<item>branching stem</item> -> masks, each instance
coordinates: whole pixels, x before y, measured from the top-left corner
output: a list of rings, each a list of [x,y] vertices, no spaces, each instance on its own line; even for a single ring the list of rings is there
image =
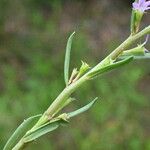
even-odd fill
[[[142,37],[147,34],[150,34],[150,25],[144,29],[140,32],[134,35],[131,35],[118,47],[110,54],[103,60],[92,69],[75,82],[66,87],[60,94],[53,102],[45,112],[39,120],[34,126],[31,130],[27,131],[30,132],[34,130],[38,127],[47,122],[53,117],[53,114],[55,114],[61,105],[69,98],[71,94],[75,91],[85,82],[89,80],[88,75],[90,73],[98,68],[102,68],[108,61],[108,59],[110,59],[114,60],[125,50],[132,44]],[[18,143],[13,149],[14,150],[19,150],[23,149],[23,148],[27,143],[22,142],[22,138]]]

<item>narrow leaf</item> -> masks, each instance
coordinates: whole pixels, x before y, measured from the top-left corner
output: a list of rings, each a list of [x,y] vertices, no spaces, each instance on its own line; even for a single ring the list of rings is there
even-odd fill
[[[54,122],[51,123],[51,122],[45,124],[34,131],[28,134],[24,137],[24,141],[26,142],[30,142],[42,136],[43,135],[47,134],[47,133],[51,132],[56,129],[62,124],[64,124],[67,122],[61,119],[59,120],[58,120]]]
[[[68,113],[68,118],[71,118],[80,114],[86,111],[91,108],[98,98],[95,98],[93,101],[81,108],[72,112]]]
[[[6,144],[4,148],[2,149],[5,150],[12,150],[12,149],[17,143],[25,134],[31,127],[32,129],[32,127],[38,120],[41,115],[35,115],[37,116],[33,116],[25,120],[24,121],[15,131],[9,139]]]
[[[105,72],[107,72],[113,69],[117,68],[130,62],[133,60],[133,56],[132,56],[130,57],[129,57],[120,61],[117,62],[104,67],[90,73],[88,76],[91,78],[97,77],[99,75]]]
[[[145,54],[145,47],[142,45],[140,45],[132,49],[128,50],[122,52],[121,56],[126,56],[126,58],[130,56],[144,56]]]
[[[32,132],[31,132],[28,134],[24,136],[24,141],[27,143],[37,139],[38,138],[44,135],[57,129],[60,125],[64,125],[64,124],[68,123],[68,119],[73,117],[77,115],[86,111],[91,108],[97,99],[96,97],[94,100],[87,105],[77,110],[72,112],[65,115],[65,119],[62,114],[62,116],[60,115],[57,119],[56,117],[56,121],[54,118],[54,121],[49,122],[41,126]]]
[[[69,70],[70,60],[70,56],[71,50],[72,42],[75,32],[73,32],[70,36],[67,42],[66,51],[65,57],[64,68],[64,79],[67,86],[69,79]]]

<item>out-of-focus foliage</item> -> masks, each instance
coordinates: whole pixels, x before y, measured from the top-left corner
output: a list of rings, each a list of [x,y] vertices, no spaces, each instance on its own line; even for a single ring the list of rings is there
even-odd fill
[[[73,51],[71,55],[72,67],[80,67],[80,60],[86,61],[92,66],[99,61],[127,36],[128,32],[129,14],[130,10],[127,3],[122,1],[116,0],[116,4],[111,0],[103,1],[93,0],[79,1],[67,0],[21,0],[1,0],[0,3],[0,117],[0,150],[9,137],[19,124],[26,118],[43,112],[65,86],[63,79],[63,63],[67,38],[70,33],[75,30],[77,31],[73,44]],[[69,112],[85,104],[85,100],[98,96],[99,100],[95,106],[88,112],[72,120],[67,128],[63,127],[56,131],[38,140],[27,149],[62,150],[75,150],[79,149],[84,150],[92,149],[97,150],[114,150],[118,149],[125,150],[149,150],[150,148],[150,125],[149,118],[150,112],[149,108],[150,104],[149,100],[150,78],[149,60],[145,60],[140,62],[136,61],[120,69],[102,76],[94,81],[88,83],[75,93],[77,100],[65,111]],[[146,16],[144,22],[146,23],[150,20]]]

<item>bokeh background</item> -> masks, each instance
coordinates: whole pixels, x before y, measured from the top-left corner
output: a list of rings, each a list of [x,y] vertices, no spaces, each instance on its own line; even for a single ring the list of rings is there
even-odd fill
[[[71,67],[79,67],[81,63],[80,60],[84,60],[93,66],[101,60],[128,36],[129,32],[129,26],[132,0],[47,0],[0,0],[0,150],[2,148],[9,137],[17,126],[26,118],[32,115],[38,114],[43,112],[65,86],[63,79],[63,65],[66,42],[68,37],[71,32],[76,31],[71,57]],[[100,98],[96,105],[89,111],[73,119],[70,123],[68,127],[61,127],[56,131],[41,138],[29,147],[28,150],[98,150],[149,150],[150,148],[150,92],[150,60],[133,61],[128,65],[107,74],[82,86],[74,95],[78,99],[65,110],[70,111],[78,108],[87,103],[96,96]],[[150,18],[147,14],[143,20],[142,26],[150,23]]]

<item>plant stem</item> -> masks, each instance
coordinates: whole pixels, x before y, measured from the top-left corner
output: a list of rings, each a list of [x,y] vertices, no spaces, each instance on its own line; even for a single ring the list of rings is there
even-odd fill
[[[143,36],[150,33],[150,25],[144,29],[140,32],[134,35],[131,35],[118,47],[109,55],[102,61],[92,69],[83,76],[78,80],[70,85],[64,89],[61,93],[53,102],[45,112],[34,127],[33,129],[43,124],[53,117],[53,115],[55,112],[75,90],[86,81],[89,80],[87,76],[90,73],[98,68],[100,68],[104,66],[109,58],[114,59],[116,59],[123,51],[137,40]]]
[[[118,47],[102,61],[98,64],[92,69],[80,78],[80,79],[66,87],[60,94],[53,102],[45,112],[39,120],[33,127],[32,129],[27,132],[30,132],[34,130],[38,127],[47,122],[53,117],[53,113],[54,115],[60,107],[70,96],[73,92],[85,82],[89,80],[88,74],[97,69],[97,68],[101,68],[107,64],[109,59],[115,60],[123,51],[137,40],[147,34],[150,34],[150,25],[144,29],[140,32],[134,35],[131,35]],[[12,150],[20,150],[24,148],[24,146],[28,143],[24,143],[22,138]]]
[[[54,115],[55,113],[59,108],[76,89],[86,81],[90,79],[87,78],[87,75],[82,76],[78,81],[77,81],[66,87],[61,93],[53,102],[43,115],[39,120],[35,126],[36,127],[37,127],[42,124],[44,123],[53,117],[53,113]]]
[[[123,51],[129,46],[135,42],[137,40],[143,36],[147,34],[150,34],[150,25],[144,29],[140,32],[134,35],[130,35],[127,39],[128,40],[126,40],[118,47],[110,54],[110,58],[112,59],[116,59],[118,56],[119,55],[123,52],[121,51]]]
[[[22,138],[15,146],[12,150],[22,150],[26,147],[24,146],[28,146],[26,144],[28,143],[24,143]]]
[[[149,26],[145,28],[140,32],[134,35],[130,35],[126,40],[113,51],[102,61],[93,68],[90,72],[91,72],[97,69],[98,68],[102,67],[106,62],[107,64],[107,59],[108,59],[112,58],[110,59],[114,60],[125,50],[132,44],[138,40],[140,38],[147,34],[150,34],[150,24]]]

